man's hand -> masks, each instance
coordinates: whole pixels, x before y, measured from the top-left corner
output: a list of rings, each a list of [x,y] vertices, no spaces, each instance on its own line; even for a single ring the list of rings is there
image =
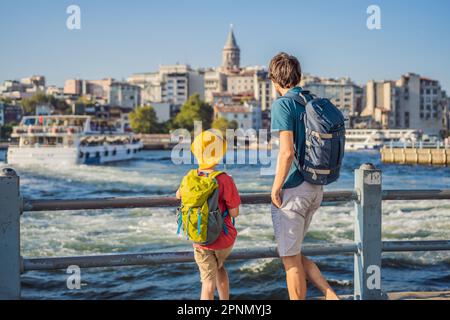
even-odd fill
[[[277,188],[273,188],[271,194],[271,199],[273,204],[278,208],[280,208],[282,204],[281,194],[281,190]]]
[[[280,141],[280,148],[278,156],[276,171],[274,182],[272,187],[271,198],[273,204],[278,208],[280,208],[282,204],[281,194],[281,190],[292,164],[294,158],[293,133],[292,131],[280,131],[279,135]]]

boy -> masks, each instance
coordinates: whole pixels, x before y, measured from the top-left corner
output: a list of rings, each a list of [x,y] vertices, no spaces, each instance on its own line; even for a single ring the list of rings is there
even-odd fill
[[[285,53],[280,53],[271,59],[269,70],[269,75],[280,97],[273,102],[271,109],[271,130],[274,135],[278,135],[279,141],[279,151],[275,177],[271,193],[273,226],[279,254],[282,260],[286,273],[286,278],[290,300],[304,300],[306,296],[306,277],[324,293],[326,299],[339,299],[335,293],[328,284],[315,263],[301,255],[301,246],[313,215],[321,204],[323,193],[323,186],[310,184],[304,180],[302,175],[294,162],[295,150],[299,151],[298,156],[304,158],[305,138],[305,127],[302,119],[305,112],[305,107],[291,98],[283,97],[289,92],[297,95],[303,90],[298,86],[301,80],[301,69],[299,61],[294,57]],[[298,159],[301,164],[304,159]]]
[[[194,252],[195,260],[199,268],[202,283],[201,300],[213,300],[216,287],[221,300],[229,300],[229,281],[227,273],[224,266],[224,262],[231,252],[237,235],[237,232],[234,226],[231,218],[237,217],[239,213],[240,197],[237,189],[231,177],[225,173],[221,173],[215,178],[219,187],[218,205],[221,213],[229,212],[224,219],[225,225],[218,238],[211,244],[202,246],[194,243]],[[210,131],[204,131],[195,138],[191,146],[191,149],[198,162],[199,166],[197,172],[198,176],[207,176],[213,173],[217,165],[221,160],[225,154],[227,149],[226,141],[219,136]],[[177,199],[181,199],[181,193],[179,188],[176,194]]]

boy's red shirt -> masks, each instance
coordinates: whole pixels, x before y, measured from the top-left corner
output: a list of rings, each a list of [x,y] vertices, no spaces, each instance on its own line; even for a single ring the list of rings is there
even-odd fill
[[[219,187],[219,195],[218,204],[221,211],[223,214],[227,209],[233,209],[238,207],[241,202],[238,190],[232,178],[226,173],[223,173],[216,177]],[[228,248],[233,245],[237,236],[237,231],[235,227],[232,222],[231,216],[227,215],[224,221],[228,230],[226,235],[223,229],[217,240],[213,243],[209,245],[203,246],[195,244],[193,245],[196,247],[208,250],[220,250]]]

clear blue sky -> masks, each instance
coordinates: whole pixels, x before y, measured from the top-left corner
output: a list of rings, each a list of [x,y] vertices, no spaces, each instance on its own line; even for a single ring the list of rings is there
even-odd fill
[[[0,81],[19,78],[35,74],[45,74],[48,84],[62,85],[67,78],[95,79],[110,76],[121,80],[133,73],[156,70],[160,64],[189,63],[194,67],[218,66],[230,22],[234,24],[237,41],[241,49],[241,61],[243,65],[267,65],[272,55],[282,50],[292,53],[300,58],[305,72],[330,77],[349,76],[362,85],[369,79],[398,79],[401,74],[411,71],[440,80],[446,90],[450,92],[450,1],[446,0],[322,0],[311,1],[293,0],[189,0],[112,1],[102,0],[27,0],[0,0],[0,7]],[[66,27],[66,7],[74,3],[81,7],[82,30],[70,32]],[[366,9],[371,3],[381,6],[382,30],[370,32],[366,26]]]

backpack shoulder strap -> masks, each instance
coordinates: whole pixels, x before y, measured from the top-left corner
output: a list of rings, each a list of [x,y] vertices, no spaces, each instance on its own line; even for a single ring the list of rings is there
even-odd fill
[[[314,96],[307,90],[300,90],[302,91],[298,94],[295,94],[291,92],[287,92],[283,97],[284,97],[292,99],[297,102],[303,106],[307,106],[305,105],[310,101],[314,99]]]
[[[226,172],[220,171],[215,171],[213,172],[208,176],[213,179],[214,179],[218,176]]]

